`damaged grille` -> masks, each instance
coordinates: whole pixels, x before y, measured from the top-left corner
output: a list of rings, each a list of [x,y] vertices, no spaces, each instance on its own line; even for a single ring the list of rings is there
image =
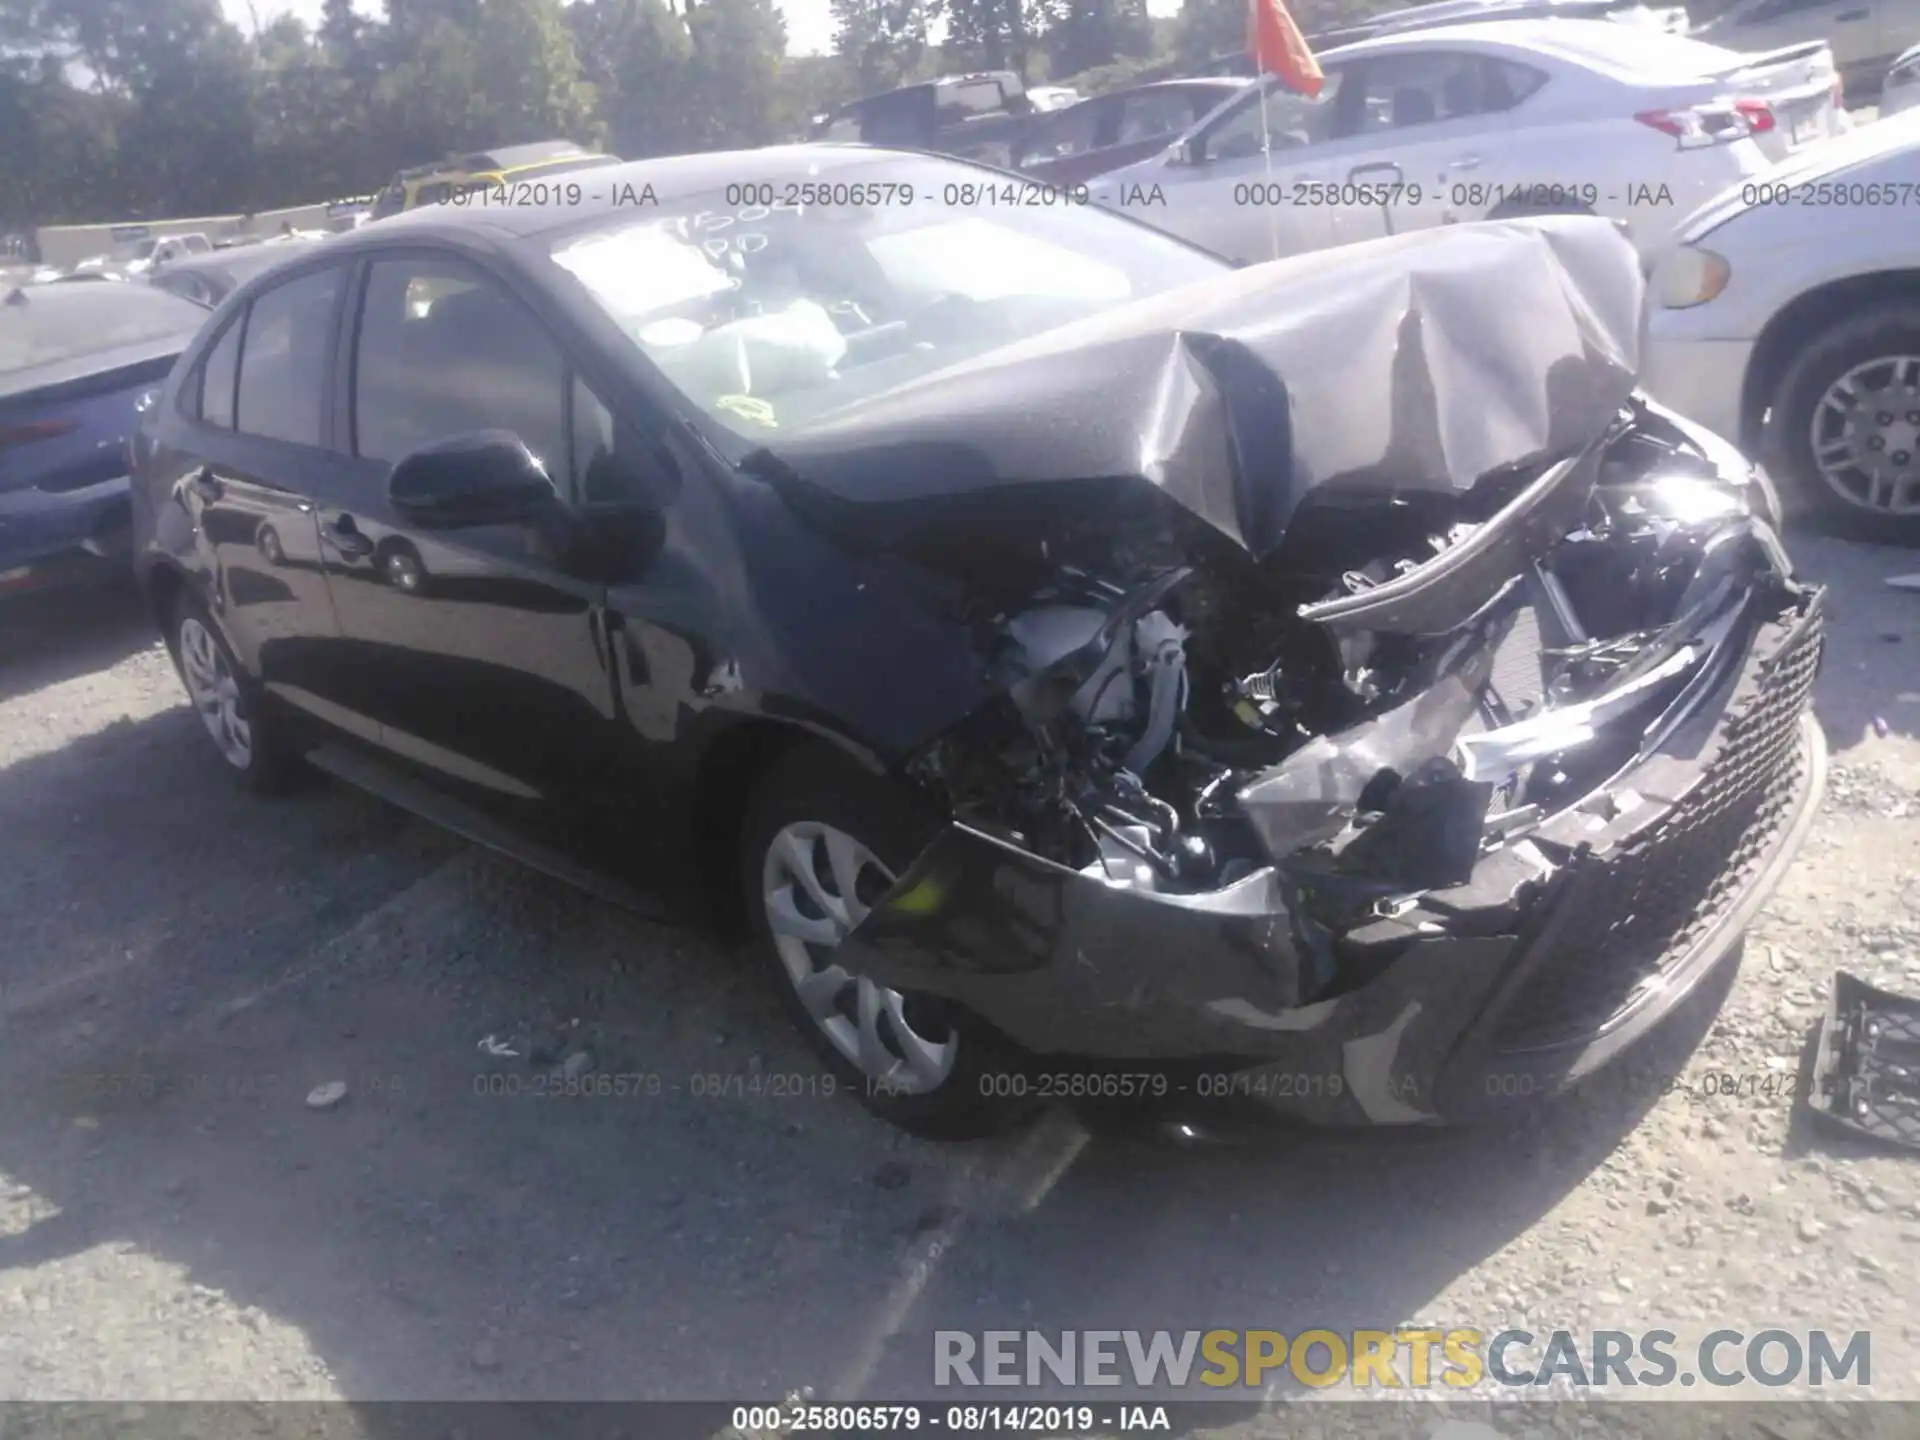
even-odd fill
[[[1780,619],[1793,627],[1774,653],[1748,671],[1755,683],[1728,709],[1715,754],[1694,786],[1656,823],[1607,854],[1587,859],[1562,893],[1556,928],[1561,940],[1514,997],[1500,1018],[1495,1047],[1508,1054],[1589,1038],[1681,959],[1751,884],[1793,812],[1808,763],[1798,742],[1798,722],[1811,696],[1824,645],[1820,616],[1789,613]]]

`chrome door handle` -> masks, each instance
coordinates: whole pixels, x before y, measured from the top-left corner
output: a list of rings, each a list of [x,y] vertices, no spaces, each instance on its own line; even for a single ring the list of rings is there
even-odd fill
[[[1481,158],[1476,156],[1466,156],[1450,162],[1447,168],[1451,171],[1470,171],[1478,168],[1482,162]]]

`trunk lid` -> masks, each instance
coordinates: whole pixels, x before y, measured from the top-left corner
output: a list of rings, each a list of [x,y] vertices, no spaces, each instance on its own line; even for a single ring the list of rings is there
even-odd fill
[[[1770,160],[1781,161],[1807,145],[1842,133],[1838,74],[1829,45],[1817,40],[1758,54],[1723,51],[1725,61],[1704,66],[1698,79],[1658,87],[1656,108],[1759,101],[1772,116],[1772,125],[1756,129],[1752,137]]]

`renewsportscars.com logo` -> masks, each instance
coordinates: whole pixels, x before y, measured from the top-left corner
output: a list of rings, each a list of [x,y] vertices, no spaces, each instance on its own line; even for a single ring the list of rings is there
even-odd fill
[[[934,1331],[934,1385],[941,1387],[1189,1387],[1267,1389],[1291,1380],[1306,1387],[1382,1391],[1441,1387],[1451,1390],[1569,1386],[1584,1389],[1763,1386],[1871,1387],[1871,1333],[1718,1329],[1686,1344],[1671,1330],[1570,1332],[1451,1328],[1335,1331],[1318,1327],[1291,1335],[1271,1330],[1151,1331]]]

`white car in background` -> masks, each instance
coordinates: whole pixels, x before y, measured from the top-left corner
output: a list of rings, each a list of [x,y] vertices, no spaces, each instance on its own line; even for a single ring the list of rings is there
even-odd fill
[[[1740,50],[1764,50],[1816,39],[1830,43],[1838,66],[1850,87],[1869,91],[1893,58],[1920,42],[1920,0],[1740,0],[1730,9],[1694,30],[1695,37]]]
[[[1279,88],[1251,86],[1194,126],[1165,153],[1099,178],[1094,199],[1232,258],[1254,262],[1441,224],[1539,213],[1592,213],[1625,221],[1643,255],[1651,257],[1685,215],[1731,184],[1759,173],[1805,144],[1845,131],[1831,53],[1818,42],[1768,56],[1741,55],[1681,37],[1599,20],[1497,21],[1388,35],[1329,50],[1321,59],[1327,84],[1315,100]]]
[[[1884,117],[1920,106],[1920,43],[1897,58],[1886,77],[1879,101],[1879,115]]]
[[[1641,382],[1653,397],[1762,457],[1786,502],[1832,530],[1886,542],[1920,543],[1920,110],[1877,121],[1739,186],[1689,218],[1655,272]]]
[[[1025,93],[1036,111],[1049,112],[1068,108],[1079,103],[1083,98],[1079,91],[1071,87],[1044,85],[1027,88]]]

